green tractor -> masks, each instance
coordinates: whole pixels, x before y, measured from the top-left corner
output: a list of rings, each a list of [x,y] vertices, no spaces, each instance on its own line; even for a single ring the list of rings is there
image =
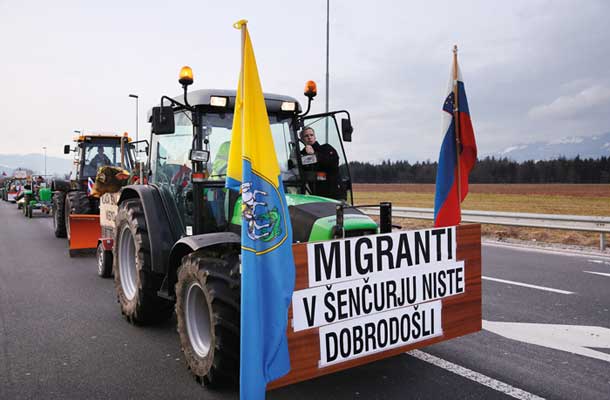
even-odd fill
[[[50,214],[52,203],[52,193],[51,189],[44,186],[38,186],[34,185],[34,189],[28,189],[24,191],[24,201],[22,209],[23,213],[26,218],[33,218],[33,210],[40,210],[44,214]]]
[[[240,309],[240,272],[241,196],[225,189],[226,165],[234,113],[235,90],[198,90],[187,93],[188,81],[181,80],[185,94],[172,98],[162,96],[160,107],[154,107],[148,115],[152,126],[148,184],[127,186],[121,190],[115,222],[113,273],[118,300],[122,312],[129,322],[140,325],[161,322],[176,312],[179,336],[188,367],[198,382],[208,385],[239,381]],[[312,81],[305,94],[309,98],[305,113],[296,99],[284,95],[265,94],[265,100],[291,218],[294,243],[373,234],[392,230],[388,212],[381,226],[352,205],[351,179],[343,143],[351,141],[352,130],[349,112],[341,111],[312,115],[308,114],[316,89]],[[305,126],[316,131],[320,145],[328,145],[336,150],[336,166],[327,176],[316,168],[316,159],[306,152],[300,134]],[[346,116],[338,124],[338,115]]]

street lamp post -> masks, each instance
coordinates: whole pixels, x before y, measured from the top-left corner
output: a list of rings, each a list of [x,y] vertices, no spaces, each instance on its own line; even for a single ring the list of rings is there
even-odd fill
[[[139,100],[139,96],[134,94],[129,94],[130,99],[131,98],[135,98],[136,102],[136,161],[139,157],[138,150],[138,120]]]
[[[44,178],[46,181],[47,177],[47,147],[45,146],[43,147],[44,153]]]

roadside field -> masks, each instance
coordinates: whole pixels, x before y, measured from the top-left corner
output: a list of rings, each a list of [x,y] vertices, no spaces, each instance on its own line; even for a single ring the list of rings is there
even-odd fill
[[[462,205],[463,209],[493,211],[500,211],[553,214],[610,216],[610,185],[568,184],[471,184],[468,197]],[[390,201],[396,206],[426,208],[434,208],[434,184],[354,184],[355,204],[376,203],[383,201]],[[511,239],[591,247],[599,247],[599,234],[594,233],[559,230],[551,230],[488,225],[483,227],[483,234],[500,240]],[[395,223],[407,228],[422,228],[432,226],[432,221],[403,219]]]

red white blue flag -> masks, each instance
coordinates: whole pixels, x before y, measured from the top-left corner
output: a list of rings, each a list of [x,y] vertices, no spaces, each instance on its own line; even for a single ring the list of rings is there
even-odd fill
[[[93,191],[94,181],[91,177],[88,177],[87,186],[87,194],[90,195],[91,195],[92,191]]]
[[[446,97],[443,107],[443,117],[442,124],[444,136],[440,152],[436,180],[434,225],[440,227],[458,225],[461,221],[461,203],[468,194],[468,176],[475,164],[477,156],[477,149],[464,86],[456,58],[452,68]],[[458,103],[455,102],[456,90]],[[459,150],[457,138],[459,139]]]

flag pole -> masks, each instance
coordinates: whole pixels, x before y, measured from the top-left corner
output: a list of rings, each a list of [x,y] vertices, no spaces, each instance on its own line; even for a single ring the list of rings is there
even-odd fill
[[[453,48],[453,83],[454,105],[454,110],[453,112],[455,128],[456,155],[457,171],[457,193],[458,199],[457,203],[460,214],[460,222],[461,220],[461,186],[460,149],[461,145],[460,140],[459,108],[458,77],[458,72],[457,53],[458,49],[456,44]]]

